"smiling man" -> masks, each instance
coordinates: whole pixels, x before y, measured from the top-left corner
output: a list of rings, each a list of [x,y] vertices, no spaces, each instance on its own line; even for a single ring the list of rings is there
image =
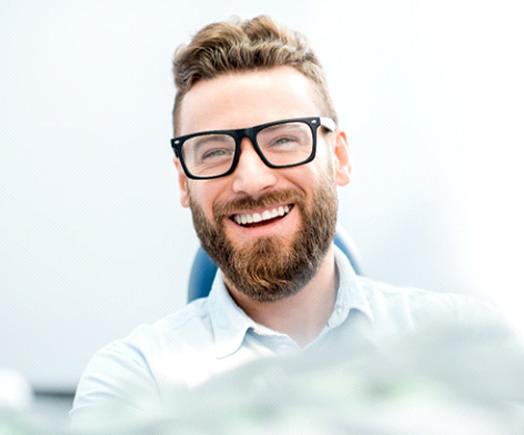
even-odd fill
[[[221,72],[211,79],[201,79],[190,88],[175,108],[175,131],[181,135],[173,141],[178,158],[175,162],[178,170],[182,204],[191,208],[195,228],[203,246],[220,267],[225,285],[234,301],[254,321],[288,335],[300,344],[305,344],[320,333],[333,307],[336,285],[333,240],[336,221],[337,203],[335,186],[348,184],[350,174],[347,145],[344,133],[336,129],[333,119],[323,115],[333,115],[327,112],[314,82],[296,69],[285,64],[268,68],[258,67],[254,70]]]
[[[219,374],[261,357],[313,348],[333,337],[349,349],[357,343],[377,344],[383,334],[407,334],[433,321],[446,319],[472,321],[478,312],[456,295],[393,287],[356,276],[347,258],[333,245],[337,212],[337,188],[350,183],[351,170],[346,133],[340,128],[320,63],[303,36],[279,25],[266,16],[250,20],[213,23],[200,30],[188,44],[179,48],[173,61],[177,91],[173,115],[175,163],[182,205],[191,209],[195,229],[204,248],[220,267],[210,294],[152,325],[140,326],[130,335],[103,348],[91,360],[78,387],[72,417],[79,420],[119,406],[142,411],[163,401],[174,386],[196,386]]]

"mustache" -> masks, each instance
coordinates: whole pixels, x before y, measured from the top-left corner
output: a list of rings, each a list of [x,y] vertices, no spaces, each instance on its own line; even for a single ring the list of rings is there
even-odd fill
[[[213,212],[216,220],[219,224],[224,218],[228,217],[234,213],[250,210],[257,208],[265,208],[276,204],[289,203],[300,205],[305,202],[305,193],[296,189],[285,189],[287,190],[272,191],[256,198],[248,196],[235,199],[227,202],[217,203],[213,206]]]

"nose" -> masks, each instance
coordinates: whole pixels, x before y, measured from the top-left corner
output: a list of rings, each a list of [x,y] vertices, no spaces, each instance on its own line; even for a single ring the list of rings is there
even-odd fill
[[[234,192],[256,197],[271,189],[277,182],[276,170],[266,166],[259,156],[248,138],[243,138],[241,145],[241,150],[238,164],[232,176],[234,177],[232,188]]]

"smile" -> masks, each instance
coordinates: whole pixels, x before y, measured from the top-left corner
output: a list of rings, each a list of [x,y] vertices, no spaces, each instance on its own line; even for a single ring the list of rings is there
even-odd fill
[[[290,212],[293,207],[293,204],[276,207],[271,209],[267,209],[261,212],[251,213],[241,213],[232,215],[231,218],[236,224],[243,226],[251,226],[262,223],[265,224],[270,222],[267,221],[272,221],[281,218],[285,216]]]

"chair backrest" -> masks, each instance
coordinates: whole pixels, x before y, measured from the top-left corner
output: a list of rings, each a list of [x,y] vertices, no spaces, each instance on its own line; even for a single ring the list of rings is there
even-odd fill
[[[199,247],[192,264],[188,287],[188,294],[187,301],[190,302],[195,299],[206,297],[209,293],[217,271],[217,266],[202,247]],[[360,258],[357,251],[354,243],[349,236],[347,232],[342,227],[338,226],[336,232],[334,240],[335,245],[347,256],[354,270],[358,275],[362,275],[362,270]]]

